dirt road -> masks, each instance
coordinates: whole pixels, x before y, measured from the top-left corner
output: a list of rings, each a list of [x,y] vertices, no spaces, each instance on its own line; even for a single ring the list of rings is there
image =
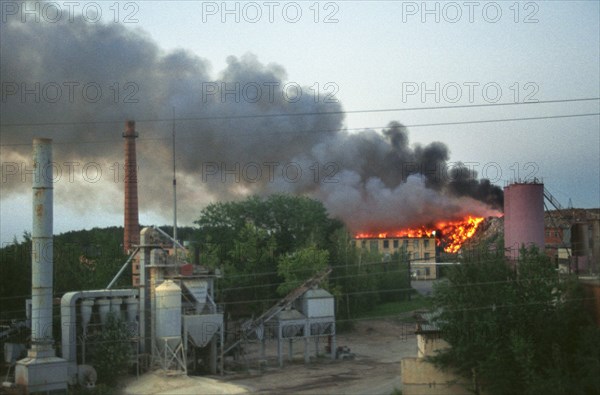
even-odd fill
[[[400,361],[405,356],[417,356],[416,339],[411,328],[392,320],[357,321],[353,330],[337,335],[337,345],[349,347],[355,356],[353,360],[340,360],[332,361],[325,357],[314,358],[314,344],[310,345],[311,363],[305,366],[303,358],[303,343],[299,342],[295,345],[293,362],[287,361],[287,347],[285,347],[286,357],[283,369],[277,366],[275,344],[269,344],[267,348],[267,363],[251,358],[258,355],[257,349],[249,349],[249,369],[238,373],[221,376],[197,377],[168,377],[155,373],[147,374],[132,382],[123,390],[124,394],[168,395],[175,394],[226,394],[249,393],[278,394],[375,394],[390,395],[396,388],[401,390]]]

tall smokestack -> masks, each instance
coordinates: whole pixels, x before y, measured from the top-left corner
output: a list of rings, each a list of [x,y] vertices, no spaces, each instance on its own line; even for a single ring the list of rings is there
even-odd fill
[[[33,190],[32,255],[32,308],[31,331],[31,347],[26,358],[17,362],[15,370],[15,384],[26,387],[26,393],[43,392],[67,389],[67,365],[65,360],[55,356],[54,343],[52,331],[53,317],[53,184],[52,139],[36,138],[33,142],[33,155],[34,169],[32,186]]]
[[[53,340],[52,331],[53,267],[53,176],[51,139],[35,138],[33,142],[33,154],[35,171],[33,179],[33,209],[32,244],[32,349],[41,350],[52,349]]]
[[[126,127],[123,136],[125,139],[125,156],[124,175],[125,197],[124,220],[124,249],[126,253],[131,253],[133,245],[139,244],[140,231],[139,228],[138,205],[137,176],[136,147],[135,140],[138,136],[135,130],[135,121],[126,121]]]

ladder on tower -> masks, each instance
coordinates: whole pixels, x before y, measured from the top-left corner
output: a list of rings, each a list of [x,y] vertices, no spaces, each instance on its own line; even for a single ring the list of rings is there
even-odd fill
[[[558,200],[544,187],[544,195],[545,199],[549,201],[551,205],[555,208],[557,213],[559,217],[563,217],[562,211],[564,209]],[[555,229],[558,227],[553,216],[548,209],[545,203],[544,204],[545,208],[549,215],[551,222]],[[571,254],[570,250],[564,241],[565,240],[561,240],[562,247],[565,248],[569,259],[571,258]],[[571,200],[569,205],[572,205]]]
[[[544,189],[544,196],[552,205],[557,210],[563,210],[563,208],[559,201],[545,188]]]

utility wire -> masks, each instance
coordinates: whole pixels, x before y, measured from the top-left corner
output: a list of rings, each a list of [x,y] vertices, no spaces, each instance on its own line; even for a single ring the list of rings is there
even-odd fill
[[[287,117],[310,116],[321,116],[345,114],[374,113],[412,111],[437,110],[471,108],[497,107],[527,105],[577,102],[600,100],[600,97],[590,98],[562,99],[531,102],[471,104],[465,105],[432,106],[422,107],[413,107],[380,109],[346,110],[315,112],[285,113],[275,114],[259,114],[216,116],[195,116],[181,117],[176,119],[177,122],[186,121],[213,120],[248,119],[263,118]],[[124,121],[120,120],[118,121],[91,121],[69,122],[40,122],[18,123],[0,123],[0,127],[62,126],[67,125],[87,125],[110,124],[120,124]],[[174,118],[155,118],[136,120],[136,123],[145,123],[172,122]]]
[[[600,116],[600,113],[592,113],[570,114],[533,117],[509,118],[503,118],[483,120],[461,121],[433,123],[414,124],[402,125],[408,128],[443,126],[478,124],[506,122],[510,122],[553,119],[581,117],[594,116]],[[366,127],[327,129],[313,129],[294,132],[299,134],[308,133],[332,133],[344,131],[356,131],[372,129],[383,129],[389,126],[364,126]],[[82,141],[66,142],[53,142],[54,144],[65,145],[96,144],[113,144],[122,140],[113,139],[115,140]],[[19,146],[30,146],[32,143],[11,143],[7,144],[0,144],[0,147]],[[139,141],[165,141],[170,140],[166,137],[162,138],[138,138]],[[282,132],[274,131],[261,131],[260,134],[279,134]],[[182,136],[179,140],[186,140],[186,136]]]

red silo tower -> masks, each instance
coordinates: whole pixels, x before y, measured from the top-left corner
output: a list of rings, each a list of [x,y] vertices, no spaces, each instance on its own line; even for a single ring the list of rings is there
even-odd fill
[[[510,259],[515,260],[519,258],[519,251],[521,247],[537,246],[542,253],[544,250],[544,185],[536,180],[530,183],[514,183],[504,188],[504,234],[505,256]]]
[[[129,253],[133,250],[133,246],[139,244],[140,236],[138,210],[137,172],[136,149],[136,145],[135,140],[138,136],[135,130],[135,121],[127,121],[123,136],[125,139],[124,189],[124,243],[123,245],[125,253]]]

